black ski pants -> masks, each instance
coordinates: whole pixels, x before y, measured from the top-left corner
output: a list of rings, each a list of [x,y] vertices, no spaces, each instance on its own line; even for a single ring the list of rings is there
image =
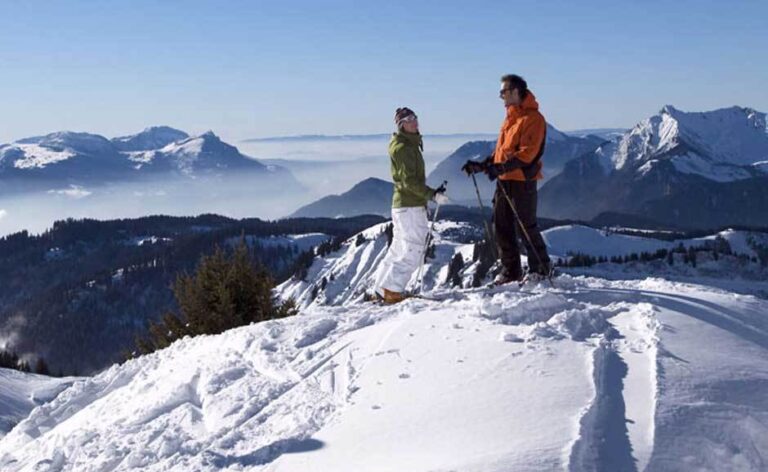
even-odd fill
[[[547,253],[546,247],[538,226],[536,214],[537,208],[537,181],[520,181],[498,180],[493,202],[494,212],[493,218],[496,240],[503,268],[512,278],[518,278],[522,276],[520,250],[518,242],[518,236],[524,241],[530,272],[548,273],[550,269],[550,260]],[[530,239],[530,243],[520,229],[516,217],[502,189],[511,200]]]

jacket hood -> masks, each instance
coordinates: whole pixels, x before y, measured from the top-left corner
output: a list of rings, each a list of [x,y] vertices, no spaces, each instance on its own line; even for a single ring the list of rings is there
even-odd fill
[[[514,113],[518,113],[523,110],[539,110],[539,105],[534,94],[529,90],[521,105],[517,106],[511,106],[507,108],[507,113],[510,114]]]

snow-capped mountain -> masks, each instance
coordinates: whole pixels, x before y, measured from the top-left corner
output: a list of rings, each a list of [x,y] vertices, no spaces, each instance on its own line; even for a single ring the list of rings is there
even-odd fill
[[[216,470],[354,472],[462,470],[491,472],[554,470],[587,471],[764,470],[768,445],[768,406],[763,399],[768,377],[768,301],[750,294],[756,282],[741,281],[739,295],[711,286],[708,279],[673,282],[636,273],[632,279],[618,280],[563,274],[553,288],[544,283],[527,287],[455,288],[444,282],[448,263],[459,253],[471,260],[470,238],[474,230],[461,223],[439,222],[434,259],[428,261],[425,289],[431,299],[412,299],[391,307],[361,302],[354,293],[387,248],[382,225],[372,227],[324,258],[316,259],[305,282],[289,281],[277,290],[283,296],[298,295],[303,309],[299,316],[249,325],[217,335],[183,339],[164,350],[128,362],[77,383],[29,415],[0,442],[0,469],[12,472],[33,470],[82,471],[212,471]],[[309,282],[319,287],[313,300],[300,298]],[[560,232],[584,239],[586,233],[572,226]],[[470,262],[460,272],[462,278],[473,274]]]
[[[475,141],[466,143],[438,164],[434,170],[428,174],[428,184],[436,186],[444,181],[448,181],[448,194],[452,201],[460,204],[477,205],[477,198],[473,183],[460,169],[467,160],[481,160],[493,152],[495,148],[495,141]],[[561,172],[566,163],[586,153],[593,151],[606,140],[590,135],[582,137],[576,137],[565,134],[548,124],[545,148],[545,152],[542,158],[544,180],[548,180]],[[483,174],[475,176],[481,193],[487,202],[492,195],[495,183],[490,182]]]
[[[160,149],[172,143],[189,138],[188,134],[182,131],[166,126],[149,127],[137,134],[113,138],[112,141],[119,150],[125,152],[146,151]]]
[[[299,188],[298,184],[288,171],[278,166],[266,166],[255,160],[244,155],[210,131],[199,136],[191,137],[184,132],[167,127],[151,127],[135,135],[125,136],[108,140],[102,136],[85,133],[59,132],[40,137],[27,138],[0,147],[0,180],[13,181],[17,187],[23,187],[25,181],[30,189],[36,189],[38,185],[49,186],[55,183],[71,185],[76,184],[96,184],[121,181],[134,181],[150,175],[155,176],[160,173],[171,173],[186,176],[220,175],[229,172],[250,172],[270,178],[271,183],[282,183],[292,188]]]
[[[707,112],[687,113],[666,105],[658,114],[641,122],[619,138],[568,164],[563,172],[543,186],[540,197],[540,214],[551,217],[591,219],[602,212],[613,211],[641,215],[664,223],[692,227],[709,227],[733,224],[761,226],[768,224],[768,214],[765,210],[768,199],[768,136],[766,129],[766,114],[747,108],[734,107]]]
[[[393,183],[375,178],[368,178],[355,185],[349,190],[339,195],[332,195],[324,197],[295,211],[291,216],[296,217],[338,217],[343,216],[347,217],[366,214],[389,216],[391,210]]]
[[[98,135],[65,131],[53,133],[43,136],[23,139],[11,144],[0,146],[0,179],[11,177],[43,178],[53,180],[79,179],[86,180],[103,178],[112,179],[130,170],[130,164],[108,139]]]
[[[695,174],[714,181],[724,182],[765,175],[768,170],[768,134],[766,130],[766,114],[748,108],[734,107],[707,112],[684,112],[666,104],[658,114],[641,122],[618,139],[604,145],[596,152],[608,172],[629,169],[641,173],[648,172],[658,161],[669,160],[677,171],[684,174]]]
[[[270,171],[265,165],[240,153],[237,148],[224,142],[212,132],[208,131],[200,136],[188,137],[170,143],[158,149],[130,153],[129,158],[136,168],[146,171],[157,171],[174,170],[187,175],[235,170],[254,170],[262,172]]]

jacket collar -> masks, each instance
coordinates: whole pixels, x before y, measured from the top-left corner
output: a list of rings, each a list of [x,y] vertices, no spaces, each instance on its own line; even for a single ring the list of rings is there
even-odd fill
[[[399,130],[397,133],[393,133],[397,136],[402,140],[412,145],[417,146],[421,149],[423,149],[423,145],[422,136],[420,133],[408,133],[403,130]]]
[[[522,103],[518,106],[509,106],[507,109],[507,116],[515,116],[520,114],[525,111],[534,110],[538,110],[539,106],[534,94],[529,90],[528,93]]]

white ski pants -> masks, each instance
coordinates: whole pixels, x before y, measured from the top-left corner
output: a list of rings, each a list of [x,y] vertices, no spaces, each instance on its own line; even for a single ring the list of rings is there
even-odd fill
[[[376,280],[375,291],[383,296],[384,289],[394,292],[403,292],[413,274],[419,267],[423,260],[424,247],[428,231],[428,220],[426,208],[422,207],[392,208],[393,240],[381,265]]]

